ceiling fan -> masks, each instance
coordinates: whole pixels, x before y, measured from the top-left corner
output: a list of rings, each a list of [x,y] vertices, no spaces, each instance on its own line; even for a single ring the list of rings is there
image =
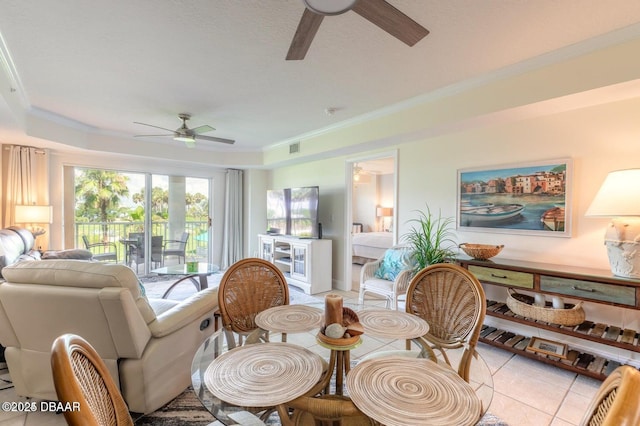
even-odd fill
[[[207,133],[216,129],[208,125],[204,125],[190,129],[185,122],[190,119],[191,115],[186,113],[182,113],[177,116],[182,120],[182,124],[178,129],[173,130],[149,124],[138,122],[134,122],[135,124],[139,124],[165,130],[172,133],[168,134],[150,135],[135,135],[135,137],[154,136],[172,136],[174,140],[185,142],[186,146],[191,148],[195,146],[195,139],[204,140],[229,144],[235,143],[235,140],[221,138],[210,136],[202,135],[202,133]]]
[[[361,16],[408,45],[412,46],[429,34],[428,30],[384,0],[302,0],[306,8],[299,23],[285,60],[303,60],[316,34],[324,16],[338,15],[352,10]]]

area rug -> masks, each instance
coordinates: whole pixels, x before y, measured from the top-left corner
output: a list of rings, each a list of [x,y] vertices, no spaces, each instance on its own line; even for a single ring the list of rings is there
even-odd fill
[[[155,412],[139,418],[134,422],[136,426],[146,425],[163,426],[181,426],[185,425],[194,426],[207,426],[215,422],[215,418],[204,408],[196,396],[192,388],[190,386],[180,395],[165,406]],[[482,426],[508,426],[508,424],[488,412],[477,425]],[[270,426],[279,426],[280,422],[277,414],[273,414],[266,423]]]

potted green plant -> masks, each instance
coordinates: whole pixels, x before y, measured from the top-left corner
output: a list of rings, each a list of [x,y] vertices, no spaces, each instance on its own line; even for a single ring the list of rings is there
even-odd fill
[[[448,262],[455,258],[457,244],[454,239],[455,235],[452,229],[454,219],[450,217],[442,217],[440,210],[437,216],[433,215],[427,204],[426,211],[417,210],[418,217],[408,221],[413,224],[408,233],[404,235],[405,240],[415,249],[415,257],[419,270],[433,264]]]

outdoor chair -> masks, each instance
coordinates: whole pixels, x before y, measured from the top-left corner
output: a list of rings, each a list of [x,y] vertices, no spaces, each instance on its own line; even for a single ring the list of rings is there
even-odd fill
[[[186,263],[186,247],[190,234],[187,232],[183,232],[179,240],[167,240],[164,242],[163,255],[162,253],[163,261],[163,265],[165,259],[170,256],[176,256],[178,259],[178,263]]]
[[[117,263],[118,259],[117,249],[117,245],[113,242],[102,242],[90,243],[87,236],[83,235],[82,238],[86,249],[92,252],[92,258],[95,260],[107,262],[112,262]]]
[[[137,237],[138,243],[130,246],[129,258],[130,266],[135,265],[136,272],[138,272],[138,266],[145,263],[145,258],[144,237]],[[152,236],[151,249],[151,261],[155,268],[163,262],[162,252],[163,252],[163,236]],[[130,236],[134,234],[130,234]]]

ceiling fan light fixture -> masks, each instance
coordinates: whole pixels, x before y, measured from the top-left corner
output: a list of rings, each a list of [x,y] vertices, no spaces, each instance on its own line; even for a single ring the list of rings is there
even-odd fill
[[[195,137],[191,136],[181,135],[177,136],[176,135],[173,139],[177,141],[179,141],[187,143],[187,144],[191,142],[191,143],[195,143]]]
[[[306,8],[315,13],[321,15],[329,16],[334,15],[338,15],[346,12],[352,9],[355,4],[357,0],[302,0]]]

